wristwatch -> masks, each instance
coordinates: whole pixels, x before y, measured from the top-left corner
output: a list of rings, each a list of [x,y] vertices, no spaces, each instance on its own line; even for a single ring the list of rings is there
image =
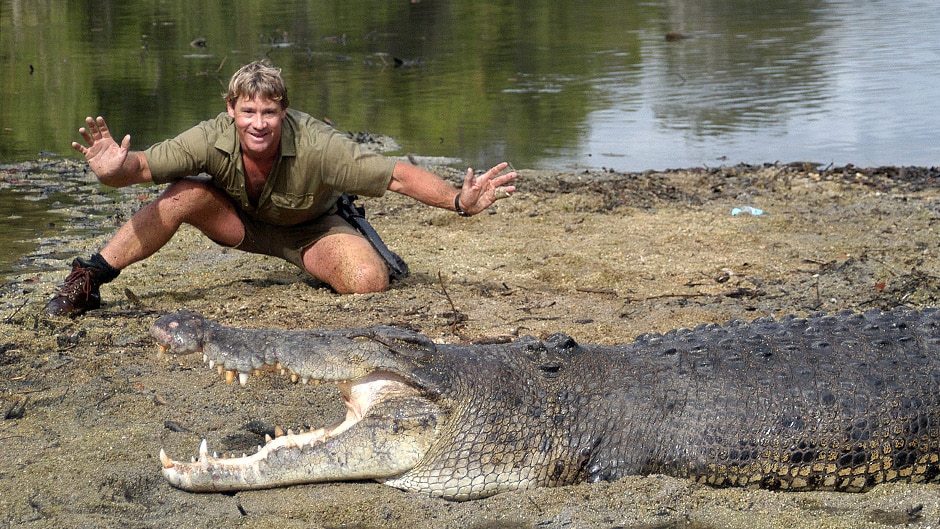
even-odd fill
[[[459,200],[461,195],[458,191],[458,193],[455,197],[454,202],[454,209],[459,216],[466,217],[470,217],[471,214],[463,210],[459,204]]]

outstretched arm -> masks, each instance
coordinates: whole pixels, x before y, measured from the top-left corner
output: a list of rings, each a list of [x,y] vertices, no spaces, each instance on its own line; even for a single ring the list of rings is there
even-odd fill
[[[84,156],[101,183],[113,187],[122,187],[134,184],[152,181],[149,165],[143,152],[129,150],[130,144],[130,135],[125,136],[119,146],[113,139],[104,118],[99,116],[96,120],[91,117],[86,117],[86,127],[79,128],[79,132],[85,141],[87,147],[77,142],[72,142],[72,147]]]
[[[399,161],[395,166],[392,179],[387,189],[406,195],[429,205],[445,209],[454,210],[455,200],[459,192],[459,205],[461,210],[472,215],[483,211],[498,199],[507,197],[516,190],[516,186],[504,186],[518,175],[514,171],[501,174],[508,166],[504,161],[477,178],[472,169],[468,169],[462,188],[458,190],[436,175],[413,165]]]

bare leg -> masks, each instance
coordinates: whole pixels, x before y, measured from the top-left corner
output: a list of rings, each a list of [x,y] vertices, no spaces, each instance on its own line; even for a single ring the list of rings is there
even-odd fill
[[[303,262],[307,271],[314,277],[328,284],[341,294],[380,292],[386,290],[389,285],[389,274],[384,261],[365,238],[349,234],[333,234],[322,238],[304,252]]]
[[[120,269],[151,256],[168,242],[184,222],[193,225],[211,238],[223,244],[235,246],[244,238],[244,229],[231,202],[224,193],[205,183],[188,180],[181,180],[171,185],[159,198],[144,207],[132,216],[99,253],[113,268]]]

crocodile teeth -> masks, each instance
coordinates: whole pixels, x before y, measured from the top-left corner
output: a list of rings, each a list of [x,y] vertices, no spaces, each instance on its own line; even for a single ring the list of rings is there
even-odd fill
[[[280,426],[276,426],[275,429],[275,437],[280,437],[284,435],[284,431],[283,430]]]
[[[200,444],[199,451],[199,462],[203,471],[208,470],[209,466],[209,457],[206,438],[205,440],[204,438]]]
[[[241,371],[238,375],[239,382],[241,386],[245,386],[247,383],[249,378],[249,374],[247,373],[241,373]]]
[[[162,448],[161,448],[159,456],[161,463],[163,468],[167,469],[168,468],[173,468],[174,466],[173,460],[168,456]]]
[[[227,384],[231,384],[234,382],[236,375],[236,371],[234,370],[226,370],[225,373],[225,381]]]

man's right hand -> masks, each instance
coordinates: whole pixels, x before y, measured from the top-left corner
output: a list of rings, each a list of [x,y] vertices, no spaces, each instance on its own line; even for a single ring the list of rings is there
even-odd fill
[[[112,137],[104,118],[99,116],[96,120],[91,117],[86,118],[86,127],[79,128],[79,132],[87,144],[87,148],[76,141],[71,144],[73,148],[84,155],[90,167],[102,182],[112,186],[112,182],[120,179],[124,171],[124,165],[129,153],[130,141],[130,134],[124,137],[122,142],[119,146]]]
[[[84,155],[90,167],[97,176],[100,182],[111,187],[123,187],[129,185],[152,181],[148,163],[143,153],[130,151],[130,135],[125,135],[120,146],[115,142],[103,117],[98,116],[96,120],[91,117],[86,118],[86,126],[78,129],[87,144],[87,148],[76,141],[71,144],[73,148]]]

